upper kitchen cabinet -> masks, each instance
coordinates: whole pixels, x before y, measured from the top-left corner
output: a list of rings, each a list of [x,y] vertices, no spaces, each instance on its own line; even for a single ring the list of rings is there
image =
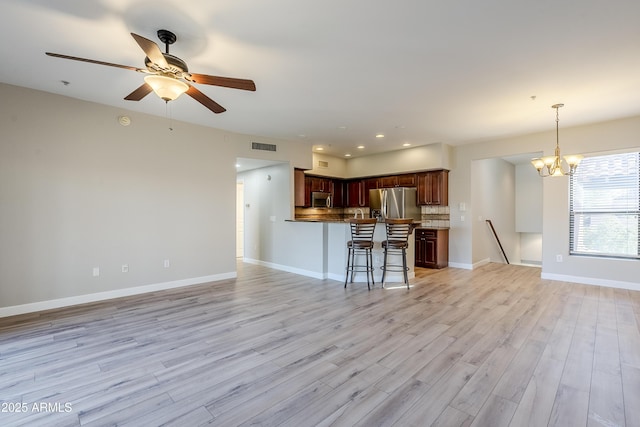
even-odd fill
[[[434,171],[423,172],[416,174],[417,182],[417,201],[418,205],[437,205],[448,206],[448,170],[438,170]]]
[[[378,178],[378,188],[404,187],[416,187],[416,174],[403,174],[401,175],[384,176]]]
[[[305,176],[309,183],[311,192],[324,192],[331,193],[333,188],[333,179],[329,178],[314,176]]]
[[[332,186],[333,187],[332,194],[332,207],[340,208],[345,206],[345,184],[343,180],[338,179],[334,179]]]
[[[369,204],[369,190],[379,188],[379,178],[367,178],[361,179],[350,180],[346,182],[346,194],[345,207],[367,207]]]
[[[331,194],[331,207],[344,207],[345,200],[345,185],[343,180],[330,178],[326,177],[312,176],[305,174],[302,169],[294,169],[294,183],[295,207],[311,207],[311,192],[322,192]]]
[[[364,192],[363,196],[364,202],[364,206],[369,206],[369,190],[379,188],[379,182],[378,178],[368,178],[363,180],[364,184],[363,186],[364,188]]]
[[[305,175],[303,169],[294,169],[294,191],[295,207],[304,207],[309,205],[309,195],[305,188]]]
[[[397,187],[398,185],[398,181],[397,176],[393,175],[395,176],[385,176],[378,178],[378,188],[386,188]]]
[[[362,207],[366,206],[364,198],[364,182],[360,179],[355,180],[350,180],[346,182],[346,207]]]
[[[416,187],[417,183],[417,176],[414,172],[410,174],[405,174],[399,175],[397,176],[398,186],[401,187]]]

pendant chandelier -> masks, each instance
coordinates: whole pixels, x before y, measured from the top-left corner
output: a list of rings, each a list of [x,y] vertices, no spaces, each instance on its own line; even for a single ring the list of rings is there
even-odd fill
[[[535,158],[531,160],[532,165],[536,168],[540,176],[544,177],[551,176],[558,176],[573,175],[583,157],[582,155],[568,155],[564,156],[564,163],[569,166],[567,171],[563,166],[563,161],[560,155],[559,138],[559,113],[558,115],[559,108],[564,106],[564,104],[553,104],[552,108],[556,109],[556,146],[554,155],[540,158]]]

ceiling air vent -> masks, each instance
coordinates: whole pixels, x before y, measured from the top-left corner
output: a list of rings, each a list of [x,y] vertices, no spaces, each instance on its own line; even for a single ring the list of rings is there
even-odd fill
[[[328,168],[329,166],[329,165],[328,161],[324,161],[320,160],[318,162],[318,167],[321,168]]]
[[[252,149],[255,150],[259,150],[276,152],[276,145],[274,144],[268,144],[264,143],[252,142]]]

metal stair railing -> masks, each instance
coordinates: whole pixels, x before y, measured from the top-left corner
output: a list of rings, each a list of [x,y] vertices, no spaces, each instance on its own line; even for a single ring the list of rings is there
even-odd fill
[[[489,226],[501,251],[504,258],[506,262],[506,264],[510,264],[506,254],[500,241],[496,231],[491,221],[492,220],[487,219],[486,222]]]

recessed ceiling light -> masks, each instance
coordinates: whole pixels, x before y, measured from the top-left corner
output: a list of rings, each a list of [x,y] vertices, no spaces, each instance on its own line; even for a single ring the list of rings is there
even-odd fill
[[[383,134],[376,134],[376,136],[374,137],[379,138],[384,138],[385,135]]]
[[[347,129],[347,126],[343,125],[339,126],[338,125],[338,129],[345,130]]]
[[[315,150],[318,151],[322,151],[325,149],[322,147],[316,147]]]
[[[235,164],[235,167],[238,168],[242,165],[239,164]]]
[[[348,153],[343,156],[347,157],[349,157],[353,156],[349,153]]]
[[[406,147],[411,146],[411,143],[404,143],[403,146]]]
[[[306,134],[299,134],[298,137],[302,138],[306,138]]]
[[[364,145],[360,145],[356,147],[359,149],[363,149],[366,147]]]

